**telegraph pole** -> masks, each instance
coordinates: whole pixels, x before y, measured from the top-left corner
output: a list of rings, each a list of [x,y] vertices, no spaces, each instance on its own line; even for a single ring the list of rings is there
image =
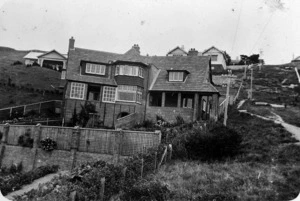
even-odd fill
[[[227,126],[228,112],[229,96],[230,84],[231,80],[230,82],[231,78],[229,76],[227,80],[227,84],[226,99],[225,105],[224,120],[223,125],[226,126]]]
[[[253,68],[251,68],[251,87],[250,96],[250,100],[252,100],[253,86]]]

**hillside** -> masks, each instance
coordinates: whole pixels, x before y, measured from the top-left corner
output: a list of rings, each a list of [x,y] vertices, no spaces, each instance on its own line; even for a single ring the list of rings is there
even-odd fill
[[[0,47],[0,92],[0,108],[16,105],[23,104],[52,99],[62,99],[62,96],[58,94],[58,88],[60,81],[60,73],[46,68],[36,67],[27,67],[23,64],[19,65],[12,65],[14,62],[19,61],[24,63],[23,57],[30,51],[20,51],[5,47]]]

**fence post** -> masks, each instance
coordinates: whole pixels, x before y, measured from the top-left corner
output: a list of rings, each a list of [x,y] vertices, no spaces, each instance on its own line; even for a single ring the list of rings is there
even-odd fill
[[[172,148],[172,144],[167,145],[169,146],[170,153],[169,156],[169,161],[171,161],[172,157],[172,153],[173,149]]]
[[[71,170],[75,167],[76,161],[76,153],[78,149],[79,145],[80,134],[80,130],[79,126],[75,126],[72,131],[71,146],[71,155],[72,159]]]
[[[41,134],[41,125],[42,124],[38,123],[35,128],[34,137],[33,148],[38,148],[38,146]]]
[[[32,164],[32,168],[31,168],[32,170],[35,169],[36,165],[36,161],[37,151],[39,144],[40,139],[42,131],[41,127],[41,123],[40,125],[39,123],[35,126],[33,140],[34,138],[33,145],[33,149],[31,150],[32,152],[32,160],[33,158]]]
[[[10,126],[9,122],[8,124],[7,122],[4,126],[4,132],[2,138],[1,142],[2,140],[2,144],[7,144],[8,137]]]
[[[157,151],[155,151],[154,165],[154,172],[156,170],[157,166]]]
[[[8,136],[10,125],[11,124],[6,123],[4,127],[4,131],[1,142],[0,147],[0,168],[2,165],[2,161],[4,156],[5,148],[5,147],[7,143]]]
[[[158,144],[157,144],[158,146],[161,142],[161,131],[159,130],[155,130],[155,133],[158,137]]]
[[[101,178],[101,182],[100,197],[100,201],[104,201],[105,186],[105,177]]]

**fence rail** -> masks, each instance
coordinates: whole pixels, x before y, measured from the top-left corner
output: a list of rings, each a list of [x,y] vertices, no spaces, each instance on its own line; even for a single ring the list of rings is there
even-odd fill
[[[32,112],[36,114],[44,114],[57,116],[61,112],[62,102],[61,100],[50,100],[52,101],[47,101],[34,103],[30,104],[14,106],[13,107],[1,108],[0,111],[0,120],[7,120],[15,116],[23,116],[29,113],[30,112]]]

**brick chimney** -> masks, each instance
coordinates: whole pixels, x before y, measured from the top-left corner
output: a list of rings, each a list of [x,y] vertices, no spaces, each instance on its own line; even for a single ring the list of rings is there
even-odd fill
[[[195,48],[191,48],[188,53],[188,56],[198,56],[198,52],[199,53]]]
[[[70,49],[74,50],[75,46],[74,48],[75,40],[73,37],[73,35],[69,40],[69,50],[72,50]]]
[[[140,48],[138,44],[134,44],[132,48],[135,49],[140,55]]]

